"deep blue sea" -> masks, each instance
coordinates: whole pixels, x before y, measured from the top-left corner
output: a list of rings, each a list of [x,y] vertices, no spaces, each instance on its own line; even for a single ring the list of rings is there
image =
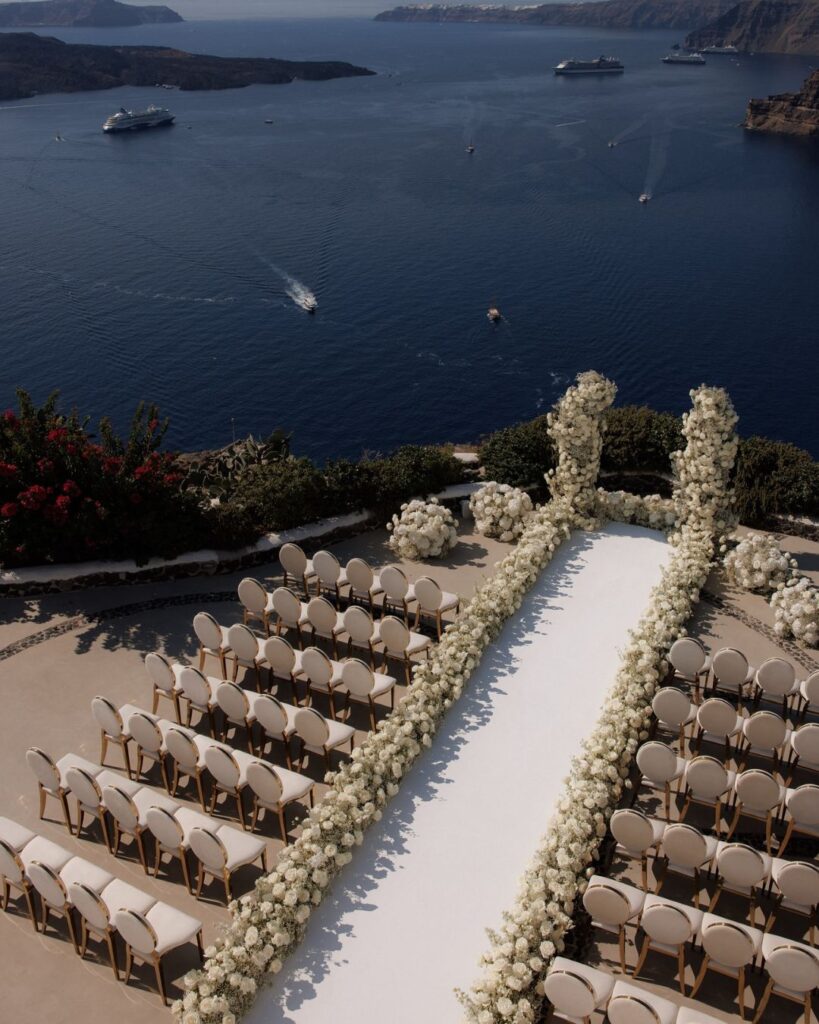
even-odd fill
[[[378,77],[197,93],[142,89],[40,97],[0,107],[0,409],[20,384],[41,398],[58,387],[66,403],[125,426],[138,398],[155,400],[171,418],[170,442],[184,449],[220,445],[248,432],[293,431],[295,450],[319,457],[387,450],[403,442],[464,441],[546,410],[578,371],[595,367],[617,380],[621,400],[682,412],[691,387],[706,382],[730,388],[743,429],[797,442],[819,456],[817,325],[819,321],[819,146],[797,140],[747,136],[739,127],[748,97],[797,88],[809,70],[810,58],[758,56],[711,58],[706,67],[666,66],[659,59],[681,34],[501,27],[488,25],[437,26],[316,18],[302,20],[194,22],[136,29],[52,31],[68,41],[165,43],[212,54],[348,60],[377,70]],[[120,106],[143,108],[151,101],[169,105],[178,118],[175,127],[128,137],[103,136],[100,123]],[[550,70],[563,57],[614,54],[628,66],[623,77],[559,79]],[[304,288],[316,295],[319,312],[311,318],[290,297]],[[497,328],[485,316],[493,301],[505,316]]]

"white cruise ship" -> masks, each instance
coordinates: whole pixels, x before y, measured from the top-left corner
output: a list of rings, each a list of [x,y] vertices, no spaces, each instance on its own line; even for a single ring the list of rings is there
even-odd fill
[[[624,66],[618,59],[602,56],[593,60],[586,60],[570,59],[561,61],[554,69],[555,75],[620,73],[624,72]]]
[[[174,116],[166,109],[151,105],[144,111],[129,111],[123,108],[118,112],[109,117],[102,126],[103,131],[109,133],[137,130],[171,124],[174,120]]]
[[[700,53],[686,53],[679,51],[675,51],[663,57],[662,62],[672,64],[705,65],[706,61]]]
[[[736,46],[728,44],[730,45],[711,45],[703,48],[702,52],[706,54],[723,55],[737,55],[739,52]]]

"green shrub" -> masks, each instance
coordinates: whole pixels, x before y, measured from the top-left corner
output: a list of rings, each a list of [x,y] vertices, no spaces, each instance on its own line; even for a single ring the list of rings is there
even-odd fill
[[[531,421],[504,428],[484,438],[478,453],[485,472],[486,479],[519,487],[535,487],[542,495],[546,489],[544,474],[554,465],[554,453],[552,444],[547,432],[547,416],[543,415]]]
[[[238,508],[247,516],[257,532],[278,531],[320,519],[324,516],[326,508],[326,491],[323,476],[308,458],[291,458],[252,467],[239,480],[227,503],[227,508]]]
[[[401,504],[414,497],[435,494],[451,484],[464,480],[464,468],[462,463],[453,456],[451,450],[432,446],[415,446],[407,445],[400,448],[387,458],[363,460],[359,465],[364,489],[363,494],[366,506],[380,513],[396,511]]]
[[[681,419],[669,413],[657,412],[645,406],[623,406],[609,411],[601,461],[601,468],[608,471],[637,470],[667,473],[671,471],[670,457],[673,452],[683,447],[682,424]]]
[[[737,513],[744,524],[761,527],[768,525],[771,516],[788,514],[814,516],[819,514],[819,466],[807,452],[791,444],[753,436],[740,442],[734,477]]]

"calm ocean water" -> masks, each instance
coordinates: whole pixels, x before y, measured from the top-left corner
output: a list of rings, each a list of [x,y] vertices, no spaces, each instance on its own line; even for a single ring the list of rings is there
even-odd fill
[[[618,381],[621,399],[682,412],[689,388],[704,381],[730,387],[744,430],[795,441],[819,456],[816,336],[819,319],[819,147],[794,140],[748,137],[738,128],[748,96],[796,88],[809,70],[809,58],[773,57],[711,58],[706,68],[662,65],[659,59],[679,34],[392,24],[317,18],[297,21],[187,23],[138,29],[53,32],[73,42],[164,42],[202,53],[346,59],[378,70],[379,77],[207,93],[143,89],[38,98],[0,108],[0,406],[8,405],[18,384],[42,398],[54,387],[81,410],[125,424],[137,398],[155,399],[172,419],[171,442],[183,448],[211,446],[280,425],[294,432],[295,449],[320,457],[388,449],[402,442],[464,440],[547,409],[577,371],[595,367]],[[103,137],[99,124],[120,105],[142,107],[153,101],[167,103],[178,117],[174,128],[132,137]],[[628,71],[618,78],[561,80],[549,72],[558,59],[606,52],[621,57]],[[291,300],[302,286],[317,296],[319,312],[311,319]],[[506,318],[494,329],[484,314],[494,300]],[[655,197],[646,207],[636,201],[644,189]]]

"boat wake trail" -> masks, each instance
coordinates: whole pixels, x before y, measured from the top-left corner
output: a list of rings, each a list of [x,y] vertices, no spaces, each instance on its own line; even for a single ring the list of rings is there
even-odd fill
[[[615,146],[621,144],[641,128],[648,120],[647,116],[643,116],[633,123],[617,134],[610,140],[610,144]],[[635,141],[633,138],[629,141]]]
[[[668,133],[653,132],[651,139],[649,154],[649,162],[643,192],[648,195],[654,195],[668,163],[668,159],[670,140]]]
[[[279,275],[285,285],[286,294],[299,307],[309,312],[314,312],[318,305],[316,297],[310,288],[274,264],[268,264],[274,272]]]

